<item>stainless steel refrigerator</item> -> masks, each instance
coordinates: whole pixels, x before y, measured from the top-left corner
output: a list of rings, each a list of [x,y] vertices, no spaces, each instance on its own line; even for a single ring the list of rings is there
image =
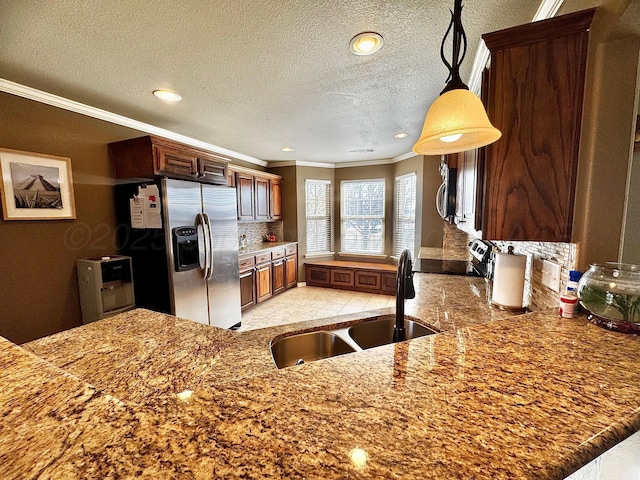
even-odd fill
[[[241,321],[240,288],[238,270],[238,238],[236,192],[234,188],[172,179],[158,179],[154,183],[157,187],[160,197],[157,202],[161,209],[161,218],[154,228],[140,228],[131,205],[133,200],[148,184],[124,184],[116,186],[119,249],[121,253],[132,258],[134,281],[137,306],[168,313],[202,323],[224,328],[238,327]]]

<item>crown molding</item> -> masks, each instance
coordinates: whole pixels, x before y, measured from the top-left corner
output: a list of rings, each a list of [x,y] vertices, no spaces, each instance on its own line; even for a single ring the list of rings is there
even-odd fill
[[[302,161],[296,160],[294,161],[272,161],[268,163],[268,168],[274,168],[292,166],[299,166],[321,168],[325,168],[332,169],[336,168],[336,164],[332,163],[318,162]]]
[[[268,163],[250,156],[236,152],[158,127],[78,102],[46,92],[0,78],[0,91],[42,103],[76,113],[147,133],[159,136],[211,152],[220,154],[261,166],[266,167]]]

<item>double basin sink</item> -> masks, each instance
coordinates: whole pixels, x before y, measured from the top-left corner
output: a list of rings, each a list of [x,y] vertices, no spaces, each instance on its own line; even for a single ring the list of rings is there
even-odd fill
[[[356,324],[356,325],[292,335],[272,341],[270,347],[275,364],[278,368],[282,368],[363,350],[393,343],[393,334],[395,323],[395,317],[389,316]],[[405,319],[404,323],[407,340],[433,334],[437,332],[414,321]]]

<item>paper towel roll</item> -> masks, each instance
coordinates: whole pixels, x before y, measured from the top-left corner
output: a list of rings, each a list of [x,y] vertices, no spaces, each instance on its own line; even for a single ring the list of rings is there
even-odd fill
[[[507,253],[497,253],[495,257],[493,286],[492,293],[492,302],[498,306],[510,309],[521,309],[523,305],[524,284],[525,280],[526,256],[522,255]]]

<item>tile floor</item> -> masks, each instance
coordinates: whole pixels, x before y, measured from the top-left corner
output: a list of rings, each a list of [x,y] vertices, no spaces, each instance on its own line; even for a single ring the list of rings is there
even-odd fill
[[[244,331],[303,321],[308,320],[395,306],[395,296],[380,295],[317,287],[299,286],[284,292],[245,312],[242,316],[242,325],[237,331]]]

